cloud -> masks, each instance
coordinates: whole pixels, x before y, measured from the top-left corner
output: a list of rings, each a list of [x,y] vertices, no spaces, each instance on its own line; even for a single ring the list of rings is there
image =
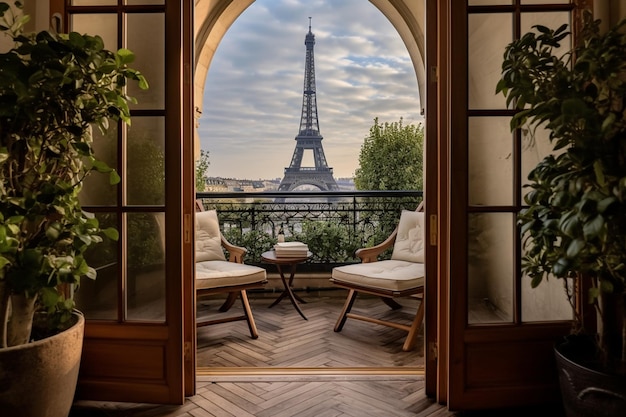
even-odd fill
[[[259,179],[280,178],[290,162],[299,128],[302,105],[305,56],[304,40],[311,17],[316,42],[314,52],[318,116],[326,159],[336,178],[352,176],[357,167],[360,147],[376,117],[382,122],[398,121],[402,117],[407,124],[422,122],[416,77],[407,51],[397,32],[383,14],[370,3],[362,0],[256,0],[234,23],[224,37],[213,58],[206,82],[199,125],[201,148],[210,152],[209,175],[214,176]]]

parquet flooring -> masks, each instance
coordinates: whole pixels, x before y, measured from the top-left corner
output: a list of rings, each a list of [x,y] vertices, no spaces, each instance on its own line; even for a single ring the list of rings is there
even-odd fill
[[[333,290],[313,294],[303,293],[298,294],[307,302],[300,305],[308,320],[304,320],[296,311],[288,299],[284,299],[274,307],[268,308],[278,294],[250,294],[249,299],[260,337],[255,340],[251,339],[244,321],[199,328],[197,339],[197,367],[319,367],[324,368],[347,367],[422,367],[424,363],[423,342],[423,329],[418,339],[417,348],[411,352],[403,352],[401,348],[406,336],[404,331],[379,325],[349,319],[341,332],[335,333],[333,329],[344,302],[346,290]],[[392,311],[378,297],[359,297],[353,308],[354,312],[367,313],[376,317],[411,324],[420,300],[405,298],[397,300],[403,305],[403,309]],[[228,313],[216,312],[224,297],[200,301],[198,307],[198,317],[240,314],[241,308],[239,301]]]
[[[245,321],[200,328],[198,332],[198,374],[196,395],[186,399],[183,406],[81,401],[74,404],[69,417],[364,417],[525,417],[529,415],[560,417],[563,413],[558,409],[522,409],[467,412],[454,412],[426,397],[424,393],[424,376],[419,372],[398,372],[405,369],[414,370],[424,366],[422,335],[414,352],[401,352],[405,332],[355,320],[349,320],[341,333],[333,333],[333,327],[343,303],[343,294],[321,292],[316,294],[300,293],[307,303],[300,306],[309,320],[303,320],[286,299],[273,308],[267,308],[278,294],[251,294],[251,304],[259,331],[259,339],[251,340]],[[377,298],[360,298],[354,306],[354,311],[365,310],[384,318],[410,322],[419,301],[407,299],[400,300],[404,307],[401,311],[391,311]],[[216,313],[223,299],[209,299],[199,303],[198,314],[212,315],[237,313],[238,304],[228,313]],[[377,367],[389,373],[333,373],[332,369]],[[251,369],[272,368],[276,373],[247,374],[244,368]],[[321,374],[301,372],[304,368],[321,369]],[[222,373],[203,373],[203,369],[226,370]],[[244,370],[239,375],[234,369]]]
[[[69,417],[239,417],[430,417],[448,417],[458,415],[447,411],[446,407],[435,403],[425,397],[423,392],[424,382],[423,377],[416,377],[408,379],[388,377],[378,377],[361,380],[350,380],[309,377],[303,377],[296,380],[285,381],[260,378],[255,382],[198,381],[197,395],[187,399],[182,406],[93,402],[82,401],[75,404]]]

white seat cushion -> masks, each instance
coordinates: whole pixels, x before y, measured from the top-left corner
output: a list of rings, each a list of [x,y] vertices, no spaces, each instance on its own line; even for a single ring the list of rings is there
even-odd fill
[[[218,260],[224,261],[226,260],[222,246],[218,219],[216,210],[209,210],[196,213],[196,227],[195,240],[196,238],[195,252],[196,262]]]
[[[399,260],[383,260],[375,262],[347,265],[333,268],[332,274],[332,278],[336,280],[361,286],[384,290],[401,291],[424,286],[424,264]]]
[[[266,270],[256,266],[226,261],[213,260],[213,261],[196,262],[196,289],[216,288],[230,286],[243,285],[266,280]]]
[[[391,259],[422,263],[424,262],[424,212],[402,210],[400,220],[398,226],[398,231],[395,242]]]

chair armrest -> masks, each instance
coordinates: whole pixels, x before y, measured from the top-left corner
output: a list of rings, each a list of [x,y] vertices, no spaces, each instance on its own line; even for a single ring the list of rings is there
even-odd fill
[[[378,260],[378,256],[382,253],[389,248],[393,246],[398,230],[397,226],[392,233],[384,241],[377,245],[371,247],[358,249],[355,253],[356,256],[360,258],[363,263],[374,262]]]
[[[243,258],[248,249],[243,247],[237,246],[228,242],[224,236],[220,234],[222,246],[229,252],[229,261],[232,262],[243,263]]]

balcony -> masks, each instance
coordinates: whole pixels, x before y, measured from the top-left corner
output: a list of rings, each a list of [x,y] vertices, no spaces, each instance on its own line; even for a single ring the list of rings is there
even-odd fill
[[[356,249],[382,242],[396,226],[402,209],[415,210],[423,198],[423,191],[411,191],[343,191],[261,192],[197,193],[196,198],[201,201],[205,210],[213,209],[217,210],[223,235],[232,243],[249,249],[244,262],[261,266],[267,269],[269,280],[267,288],[270,292],[280,290],[281,286],[274,266],[261,263],[261,254],[272,248],[281,232],[285,235],[285,240],[303,241],[314,255],[307,263],[300,265],[294,282],[294,291],[322,291],[327,289],[331,270],[335,266],[359,261],[353,256]]]
[[[357,261],[353,254],[356,249],[378,243],[385,239],[395,227],[403,209],[414,210],[423,199],[423,191],[313,191],[309,192],[269,192],[197,193],[196,198],[203,203],[204,210],[215,209],[218,213],[223,234],[230,242],[249,249],[245,262],[259,264],[261,253],[272,248],[277,241],[278,234],[283,233],[287,241],[294,240],[306,242],[313,255],[306,269],[316,271],[329,271],[328,267]]]

